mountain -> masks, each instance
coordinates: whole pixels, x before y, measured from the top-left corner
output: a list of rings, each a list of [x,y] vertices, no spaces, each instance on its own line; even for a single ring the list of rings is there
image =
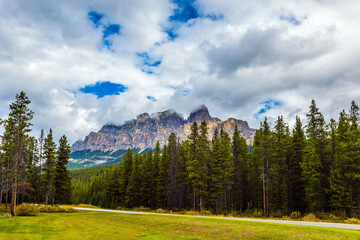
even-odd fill
[[[211,117],[206,106],[202,105],[190,114],[188,118],[184,120],[183,116],[172,109],[150,115],[147,113],[143,113],[137,116],[137,118],[126,122],[122,125],[105,124],[98,132],[92,132],[82,141],[75,142],[71,147],[70,163],[75,163],[81,167],[81,162],[89,166],[108,163],[108,160],[115,163],[116,158],[112,157],[112,153],[116,156],[121,157],[126,149],[130,148],[138,151],[153,148],[158,140],[161,146],[167,144],[168,137],[173,132],[182,140],[186,140],[191,131],[191,126],[195,121],[199,123],[204,120],[208,123],[210,139],[216,129],[220,130],[221,127],[232,136],[236,124],[242,135],[247,141],[250,144],[255,134],[255,130],[250,128],[246,121],[230,118],[225,121]],[[89,154],[92,158],[88,158]],[[117,153],[122,153],[121,156]]]

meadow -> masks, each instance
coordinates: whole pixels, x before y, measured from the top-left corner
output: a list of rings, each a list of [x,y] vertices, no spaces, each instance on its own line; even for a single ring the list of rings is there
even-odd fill
[[[37,216],[31,217],[0,218],[0,239],[115,239],[226,239],[348,239],[360,239],[360,231],[336,229],[286,225],[280,224],[250,222],[227,219],[218,219],[202,217],[175,216],[157,215],[140,215],[82,211],[77,213],[41,213]]]

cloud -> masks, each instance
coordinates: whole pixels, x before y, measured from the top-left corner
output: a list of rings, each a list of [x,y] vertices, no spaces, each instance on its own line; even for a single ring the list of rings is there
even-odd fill
[[[81,139],[90,132],[99,130],[105,123],[121,124],[143,112],[157,112],[172,108],[187,116],[195,106],[206,104],[212,116],[226,119],[230,116],[248,121],[251,127],[257,128],[265,114],[272,123],[281,114],[291,125],[297,114],[306,122],[306,115],[311,99],[315,99],[325,117],[337,119],[339,111],[350,108],[351,99],[360,102],[359,78],[360,50],[360,35],[358,28],[360,2],[352,0],[338,1],[267,1],[203,0],[189,1],[147,0],[131,1],[82,1],[64,0],[60,2],[15,0],[0,3],[0,118],[6,117],[9,111],[8,106],[14,99],[16,93],[24,90],[32,101],[30,107],[35,113],[33,121],[35,137],[43,129],[53,128],[55,139],[66,133],[70,142]],[[94,86],[91,91],[96,92],[96,85],[102,80],[128,87],[123,93],[116,88],[106,93],[84,93],[78,89]],[[273,103],[265,103],[264,99],[282,102],[277,106]]]
[[[110,95],[118,95],[121,93],[125,92],[127,89],[128,88],[121,84],[112,83],[108,81],[104,81],[106,82],[97,82],[96,84],[88,85],[84,87],[79,89],[82,92],[88,94],[88,93],[96,95],[99,98]]]

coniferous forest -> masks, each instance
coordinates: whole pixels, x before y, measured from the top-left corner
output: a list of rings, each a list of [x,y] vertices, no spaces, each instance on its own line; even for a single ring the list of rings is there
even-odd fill
[[[77,178],[74,185],[73,203],[89,203],[104,207],[114,208],[121,207],[132,208],[141,206],[154,209],[209,211],[215,214],[225,214],[232,212],[256,211],[262,216],[279,216],[288,215],[293,212],[308,213],[317,213],[335,211],[340,212],[345,217],[360,217],[360,129],[359,108],[353,100],[349,112],[342,110],[337,121],[332,119],[327,123],[313,99],[309,108],[305,126],[302,125],[301,119],[297,116],[295,126],[291,130],[283,117],[279,116],[275,122],[270,124],[266,117],[256,132],[253,146],[249,146],[236,128],[232,137],[221,129],[214,132],[214,137],[210,140],[206,122],[194,122],[188,140],[180,142],[175,134],[171,134],[166,145],[161,148],[159,144],[151,151],[144,153],[133,153],[129,148],[121,163],[104,169],[97,169],[98,176],[90,179],[86,171],[76,173]],[[87,181],[79,181],[82,175]]]
[[[1,121],[4,131],[1,136],[0,153],[0,204],[5,202],[5,208],[10,207],[11,215],[14,216],[16,205],[24,202],[31,203],[43,203],[47,204],[62,203],[70,203],[71,199],[71,180],[70,173],[66,167],[69,157],[70,151],[70,147],[65,136],[60,137],[58,148],[53,140],[52,129],[45,137],[43,129],[38,139],[29,135],[32,126],[31,121],[34,114],[28,107],[31,102],[23,91],[16,95],[15,103],[10,104],[10,112],[8,118]]]
[[[16,97],[15,102],[11,104],[8,118],[1,121],[4,131],[1,137],[0,156],[0,202],[10,206],[13,215],[16,205],[23,202],[52,204],[57,203],[90,203],[94,205],[111,208],[124,207],[128,208],[143,207],[154,209],[209,211],[215,214],[226,214],[233,212],[257,211],[262,216],[279,216],[288,215],[293,212],[314,213],[335,211],[340,212],[346,217],[360,217],[360,127],[359,108],[353,100],[348,112],[344,110],[340,113],[338,121],[332,119],[327,123],[314,100],[311,102],[304,127],[300,118],[296,116],[296,124],[291,130],[283,117],[279,116],[275,122],[271,123],[265,118],[256,132],[253,146],[248,146],[236,127],[233,136],[229,136],[223,129],[217,129],[210,140],[206,121],[193,123],[188,140],[180,142],[175,134],[171,134],[168,140],[168,144],[162,147],[158,142],[154,149],[143,153],[133,152],[129,149],[119,164],[82,170],[73,171],[71,181],[70,173],[66,168],[69,159],[70,147],[65,136],[61,137],[58,146],[54,143],[51,128],[46,137],[43,131],[38,139],[29,135],[33,113],[28,107],[30,101],[22,91]]]

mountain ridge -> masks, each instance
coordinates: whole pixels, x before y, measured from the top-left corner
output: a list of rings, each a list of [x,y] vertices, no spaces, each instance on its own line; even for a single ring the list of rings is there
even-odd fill
[[[202,105],[194,111],[192,111],[187,119],[184,119],[183,115],[172,109],[152,114],[144,113],[137,115],[137,118],[127,121],[123,125],[106,124],[97,132],[92,132],[86,136],[84,140],[76,141],[71,147],[72,152],[87,150],[112,151],[131,148],[132,149],[144,149],[154,147],[158,140],[161,145],[165,145],[170,134],[173,132],[182,140],[186,140],[191,131],[190,128],[193,122],[207,121],[209,129],[209,137],[211,138],[215,130],[222,128],[232,136],[236,124],[242,135],[250,145],[255,133],[255,129],[250,128],[247,122],[239,119],[229,118],[224,121],[218,118],[211,117],[206,105]]]

